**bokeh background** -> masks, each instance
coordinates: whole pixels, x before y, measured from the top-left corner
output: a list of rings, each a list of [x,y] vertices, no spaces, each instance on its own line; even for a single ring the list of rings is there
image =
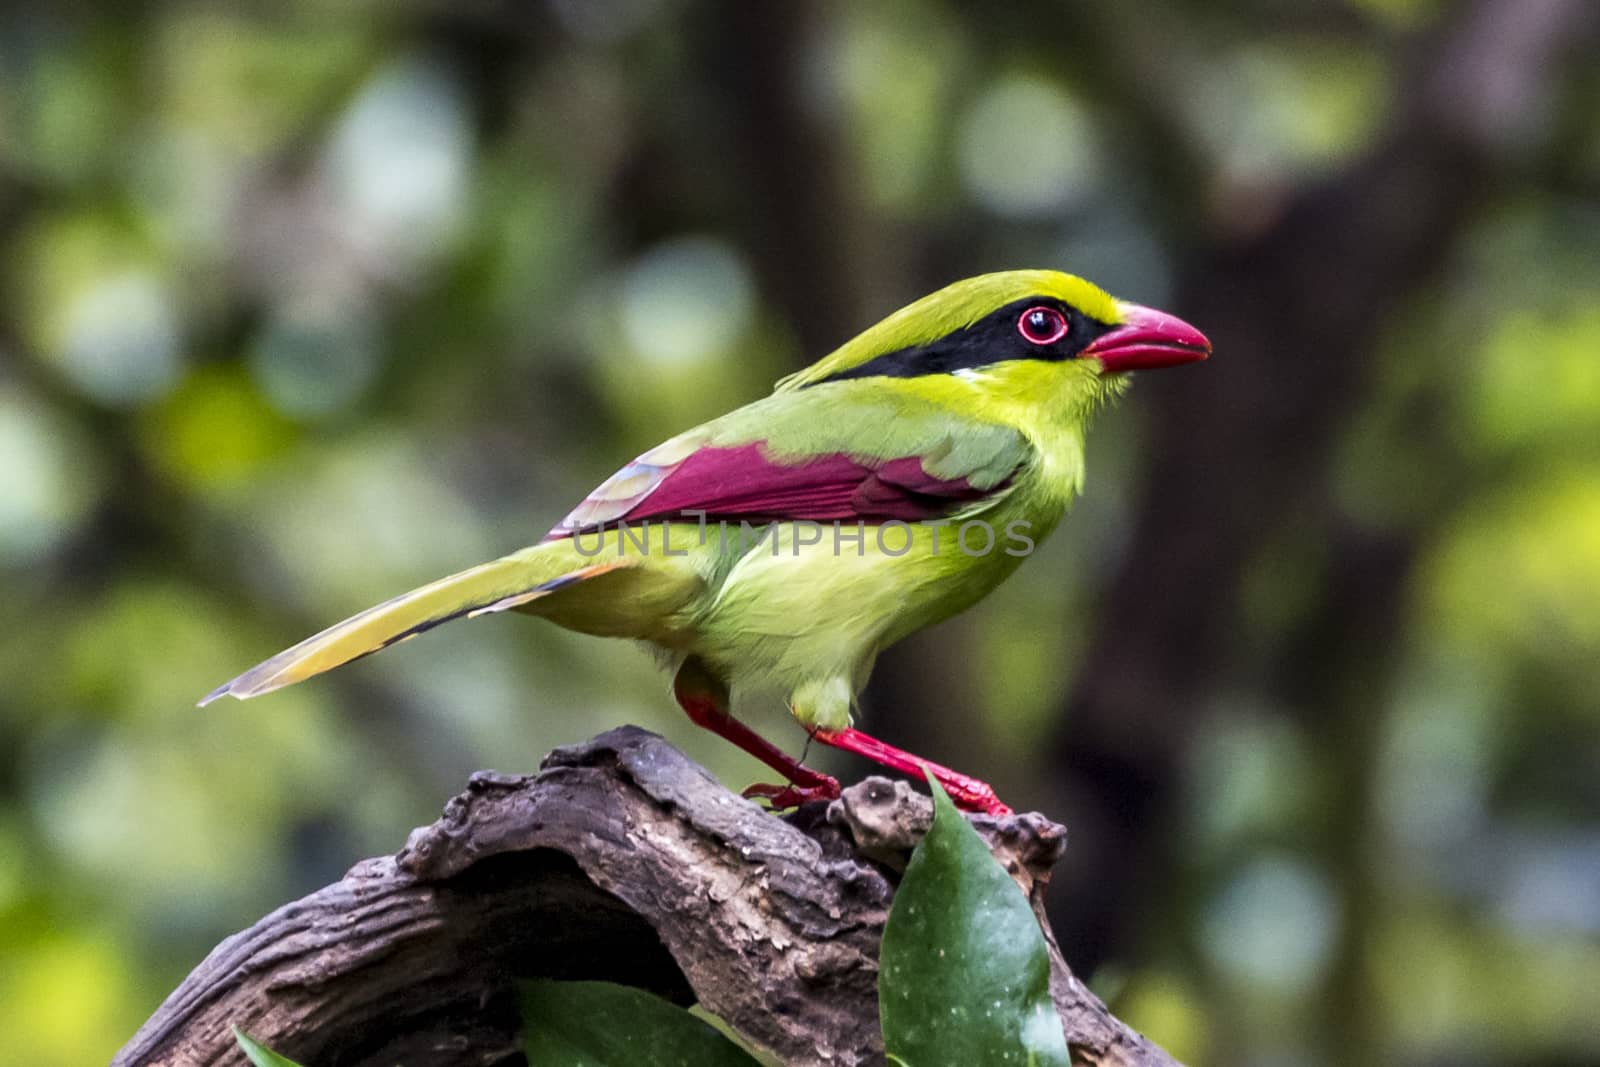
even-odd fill
[[[1070,959],[1129,1021],[1194,1065],[1597,1064],[1600,1048],[1600,8],[1586,0],[1163,0],[1141,5],[933,0],[722,5],[678,0],[242,5],[151,1],[0,9],[0,1063],[52,1067],[104,1062],[216,940],[429,822],[472,769],[530,770],[547,749],[627,721],[662,731],[736,786],[763,777],[754,763],[684,721],[645,654],[515,617],[464,624],[251,705],[192,706],[218,682],[327,623],[425,580],[530,542],[624,460],[685,426],[749,399],[902,303],[959,276],[1017,266],[1059,266],[1192,320],[1216,343],[1210,364],[1150,376],[1094,430],[1088,495],[1056,536],[988,603],[887,655],[864,703],[872,731],[990,779],[1015,806],[1041,808],[1072,828],[1053,913]],[[762,725],[797,750],[803,737],[776,708]]]

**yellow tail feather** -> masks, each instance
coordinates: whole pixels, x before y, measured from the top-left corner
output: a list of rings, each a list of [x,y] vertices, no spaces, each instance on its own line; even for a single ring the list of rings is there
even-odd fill
[[[202,707],[225,695],[246,699],[288,686],[388,647],[455,618],[520,607],[571,585],[630,564],[626,559],[590,566],[550,577],[550,565],[535,549],[483,564],[415,589],[342,621],[259,664],[208,694],[198,704]]]

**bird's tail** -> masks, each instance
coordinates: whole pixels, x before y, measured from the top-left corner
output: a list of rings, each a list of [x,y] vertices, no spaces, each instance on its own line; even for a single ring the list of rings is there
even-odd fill
[[[512,609],[531,611],[535,602],[565,588],[631,564],[631,560],[619,559],[574,568],[569,553],[545,551],[553,546],[541,545],[446,577],[396,597],[342,621],[259,664],[208,694],[199,703],[201,707],[226,694],[243,700],[282,688],[378,651],[450,620]]]

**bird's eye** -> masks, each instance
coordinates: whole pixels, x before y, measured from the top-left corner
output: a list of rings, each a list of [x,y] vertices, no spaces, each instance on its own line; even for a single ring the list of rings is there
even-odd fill
[[[1068,331],[1069,325],[1065,316],[1057,309],[1046,307],[1033,307],[1023,312],[1018,321],[1018,330],[1025,339],[1034,345],[1048,345],[1060,340]]]

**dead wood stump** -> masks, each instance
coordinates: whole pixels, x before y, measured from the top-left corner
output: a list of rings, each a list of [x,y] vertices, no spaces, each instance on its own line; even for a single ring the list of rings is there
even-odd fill
[[[930,802],[905,783],[869,777],[831,804],[814,804],[783,819],[730,792],[658,735],[626,726],[552,753],[533,777],[478,773],[433,825],[415,830],[399,854],[361,861],[340,881],[276,911],[218,945],[117,1056],[112,1067],[244,1065],[229,1030],[234,1024],[308,1067],[511,1067],[522,1064],[515,983],[520,977],[600,978],[643,987],[682,1003],[697,1001],[786,1064],[845,1066],[883,1063],[875,992],[879,941],[900,869],[932,818]],[[1154,1066],[1175,1061],[1116,1019],[1070,972],[1044,925],[1053,958],[1052,990],[1076,1063]],[[1065,830],[1037,814],[971,820],[1042,915],[1042,886],[1065,847]]]

